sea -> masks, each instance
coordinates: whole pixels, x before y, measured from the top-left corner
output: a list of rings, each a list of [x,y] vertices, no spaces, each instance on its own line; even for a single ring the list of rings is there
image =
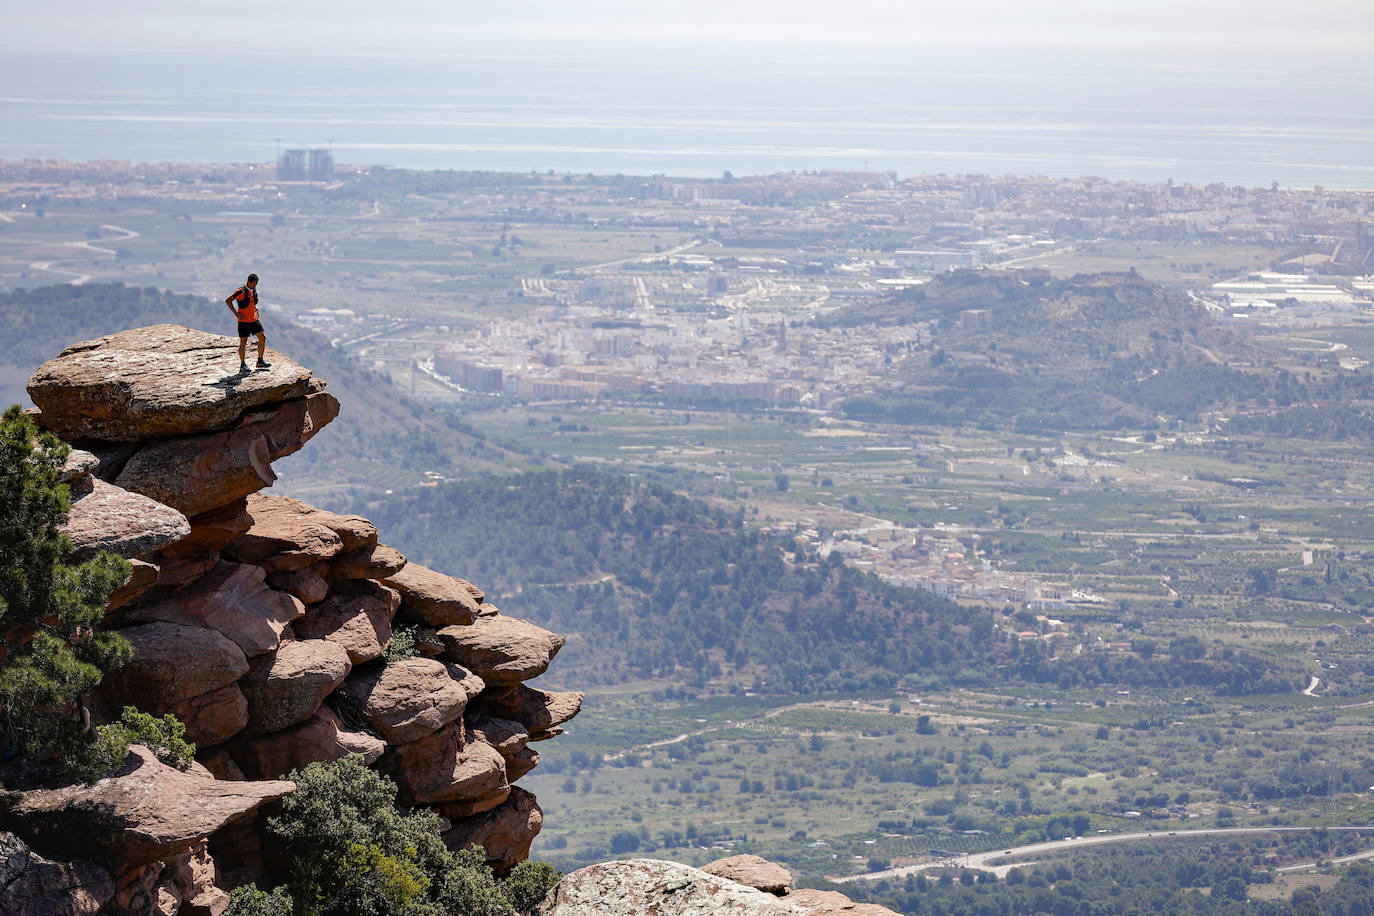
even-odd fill
[[[1282,52],[1200,47],[1169,53],[1098,53],[1088,49],[974,51],[937,47],[679,45],[668,47],[580,44],[570,47],[407,53],[342,49],[325,52],[133,50],[115,46],[96,51],[9,49],[0,53],[0,159],[127,160],[131,162],[271,162],[286,148],[330,148],[337,163],[417,169],[544,171],[698,178],[816,170],[892,171],[904,178],[920,174],[1036,175],[1285,187],[1374,188],[1374,55],[1297,56]]]

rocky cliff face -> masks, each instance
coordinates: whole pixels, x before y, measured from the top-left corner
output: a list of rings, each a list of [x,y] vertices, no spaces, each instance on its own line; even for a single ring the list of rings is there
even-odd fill
[[[165,324],[77,344],[37,370],[29,384],[39,423],[76,446],[63,473],[74,493],[68,531],[82,553],[111,549],[133,562],[133,577],[111,598],[106,620],[134,645],[134,661],[107,677],[92,705],[93,719],[108,719],[125,704],[180,717],[198,748],[198,764],[178,772],[139,749],[123,771],[89,788],[27,793],[4,822],[0,912],[219,914],[228,902],[222,888],[261,877],[266,869],[259,832],[261,808],[293,790],[285,777],[292,769],[357,753],[397,781],[403,804],[431,806],[451,824],[444,837],[453,845],[481,844],[498,871],[525,858],[542,821],[534,796],[511,784],[539,763],[532,743],[554,736],[580,710],[581,694],[543,690],[525,683],[544,672],[564,641],[553,633],[497,611],[474,584],[408,563],[363,517],[340,515],[261,491],[273,483],[272,461],[296,451],[339,413],[339,404],[308,370],[276,354],[271,369],[237,375],[236,341]],[[414,626],[418,656],[386,661],[396,625]]]

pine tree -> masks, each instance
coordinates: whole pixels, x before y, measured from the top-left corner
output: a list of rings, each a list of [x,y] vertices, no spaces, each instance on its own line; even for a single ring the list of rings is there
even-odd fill
[[[131,566],[122,558],[105,552],[83,562],[74,561],[72,541],[59,528],[67,520],[71,494],[57,478],[70,449],[50,433],[42,433],[18,407],[10,407],[0,418],[0,738],[7,753],[17,751],[34,760],[56,759],[75,777],[91,782],[106,768],[123,760],[126,749],[109,740],[100,741],[82,720],[80,698],[97,687],[105,672],[126,662],[132,652],[126,640],[100,626],[110,593],[127,579]]]

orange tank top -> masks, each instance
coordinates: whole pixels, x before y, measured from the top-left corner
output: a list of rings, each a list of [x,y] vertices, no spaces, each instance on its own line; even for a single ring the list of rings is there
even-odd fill
[[[237,317],[239,322],[250,322],[258,320],[258,313],[257,309],[258,297],[256,291],[245,286],[239,288],[234,295],[234,299],[238,304],[238,310]]]

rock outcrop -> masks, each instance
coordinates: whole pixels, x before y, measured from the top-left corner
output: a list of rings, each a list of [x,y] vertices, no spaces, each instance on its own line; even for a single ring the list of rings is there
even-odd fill
[[[227,904],[223,885],[259,878],[255,811],[294,789],[283,777],[309,763],[358,754],[396,779],[403,803],[431,806],[449,822],[446,842],[483,845],[492,866],[503,871],[526,857],[543,818],[534,796],[510,784],[539,762],[527,742],[552,735],[580,710],[581,694],[525,686],[549,666],[563,638],[487,606],[482,590],[463,579],[420,567],[382,542],[372,522],[263,492],[277,478],[270,462],[300,448],[339,412],[339,404],[307,369],[275,353],[270,370],[239,374],[235,340],[163,324],[75,344],[36,371],[29,385],[38,424],[76,445],[61,474],[74,496],[66,531],[82,554],[111,550],[131,560],[135,572],[107,606],[107,623],[129,638],[135,658],[103,682],[92,716],[128,705],[181,718],[203,764],[181,773],[138,749],[121,773],[94,786],[24,793],[0,821],[0,913],[219,914]],[[396,627],[414,627],[420,657],[386,659]],[[11,906],[16,887],[34,902]]]
[[[723,916],[900,916],[890,909],[872,904],[857,904],[838,892],[802,890],[770,893],[706,870],[660,860],[634,859],[596,864],[565,875],[535,911],[541,916]],[[747,864],[752,874],[760,874],[760,863],[786,875],[780,867],[761,859]],[[771,871],[764,880],[771,882],[779,876]],[[724,867],[731,870],[742,863]]]

